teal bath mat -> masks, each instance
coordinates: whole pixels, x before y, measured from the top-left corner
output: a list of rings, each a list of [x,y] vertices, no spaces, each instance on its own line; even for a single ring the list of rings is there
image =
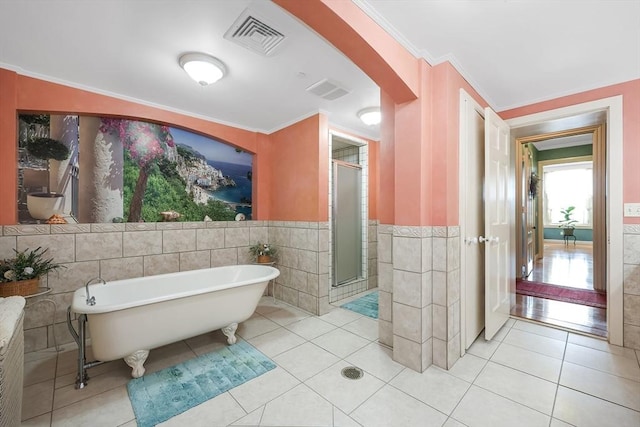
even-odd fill
[[[376,291],[350,302],[342,305],[341,307],[358,313],[372,318],[377,319],[378,317],[378,291]]]
[[[127,389],[139,427],[147,427],[154,426],[235,387],[261,375],[276,367],[272,361],[245,341],[239,340],[236,344],[142,377],[128,382]]]

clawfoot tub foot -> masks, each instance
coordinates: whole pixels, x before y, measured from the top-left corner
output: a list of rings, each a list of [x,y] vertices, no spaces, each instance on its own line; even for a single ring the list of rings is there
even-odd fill
[[[235,333],[237,329],[238,325],[237,323],[233,323],[223,328],[222,329],[223,334],[227,337],[227,340],[230,345],[235,344],[237,340]]]
[[[125,363],[132,368],[132,374],[131,374],[133,378],[138,378],[144,375],[145,371],[143,365],[147,358],[149,354],[149,350],[139,350],[124,358]]]

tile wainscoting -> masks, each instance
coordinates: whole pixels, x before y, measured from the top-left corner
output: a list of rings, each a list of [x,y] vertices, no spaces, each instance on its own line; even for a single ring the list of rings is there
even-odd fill
[[[51,294],[30,299],[25,318],[25,351],[29,352],[53,346],[54,329],[58,343],[71,342],[66,326],[66,308],[70,303],[73,292],[91,278],[100,276],[107,280],[131,278],[171,272],[251,262],[247,248],[257,240],[268,240],[281,248],[279,267],[282,274],[275,282],[273,292],[277,298],[317,315],[329,312],[329,227],[327,222],[247,221],[243,222],[197,222],[121,224],[35,225],[4,226],[0,228],[0,259],[13,256],[13,249],[21,250],[40,246],[50,248],[51,257],[68,267],[43,279],[42,285],[52,287]],[[379,342],[391,347],[397,344],[396,359],[416,370],[424,370],[431,363],[443,368],[450,368],[460,356],[460,244],[459,227],[402,227],[378,223],[372,220],[369,224],[369,287],[379,287]],[[640,225],[624,225],[624,347],[640,348]],[[55,323],[52,328],[53,304],[37,304],[38,299],[52,299],[56,304]],[[394,325],[396,317],[401,321]]]
[[[320,316],[329,311],[329,224],[325,222],[260,221],[227,222],[226,221],[200,222],[41,225],[0,226],[0,260],[14,255],[14,249],[20,250],[39,247],[49,248],[48,254],[66,267],[42,278],[42,285],[52,288],[51,294],[29,299],[25,317],[25,351],[30,352],[54,346],[54,332],[58,345],[73,341],[66,327],[66,309],[70,305],[73,292],[84,285],[88,280],[99,276],[108,281],[235,264],[252,263],[247,247],[258,241],[268,241],[278,246],[280,252],[277,267],[282,273],[269,290],[276,298]],[[377,285],[377,221],[370,221],[369,266],[368,287]],[[54,305],[37,302],[44,299],[53,300],[56,306],[55,321],[52,326]]]
[[[623,335],[623,343],[625,347],[640,349],[640,225],[624,225],[623,231],[624,233],[623,254],[624,262],[623,319],[624,326]]]
[[[448,369],[458,360],[460,352],[460,249],[459,226],[412,227],[408,226],[379,225],[378,230],[378,280],[380,300],[379,305],[379,342],[394,348],[394,360],[421,373],[431,364]]]
[[[329,222],[293,222],[271,221],[268,228],[270,242],[274,243],[280,250],[278,267],[282,274],[276,279],[274,293],[276,298],[316,315],[324,314],[329,311],[329,270],[330,266],[329,251]]]
[[[429,357],[434,365],[446,369],[451,368],[459,358],[461,321],[460,314],[460,256],[461,244],[458,226],[404,227],[381,224],[378,228],[378,261],[380,300],[380,315],[379,328],[380,342],[394,348],[394,359],[415,370],[422,371],[430,364]],[[624,225],[624,306],[623,310],[624,326],[624,347],[640,349],[640,225]]]

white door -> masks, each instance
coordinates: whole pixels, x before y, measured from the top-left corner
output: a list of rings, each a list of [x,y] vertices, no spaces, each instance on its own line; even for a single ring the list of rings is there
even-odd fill
[[[489,340],[493,337],[509,318],[511,282],[510,271],[510,233],[509,184],[510,162],[509,154],[510,146],[510,128],[491,108],[485,108],[485,175],[484,192],[485,214],[485,237],[480,239],[484,241],[485,249],[485,339]]]
[[[484,314],[485,299],[484,278],[484,245],[479,243],[478,237],[484,234],[484,209],[483,194],[481,185],[484,179],[484,144],[485,120],[473,106],[467,103],[468,124],[467,143],[461,155],[465,156],[464,192],[465,202],[463,211],[465,227],[463,245],[465,263],[464,268],[464,283],[466,295],[465,322],[466,332],[464,349],[469,348],[482,331],[485,323]]]

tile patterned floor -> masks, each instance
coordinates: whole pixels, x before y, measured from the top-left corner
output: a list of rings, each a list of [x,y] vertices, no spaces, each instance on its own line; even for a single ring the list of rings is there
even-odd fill
[[[477,340],[449,372],[432,366],[423,373],[417,373],[394,362],[390,350],[377,344],[377,321],[338,307],[325,316],[315,317],[288,305],[265,297],[252,318],[239,327],[238,335],[272,358],[279,367],[165,422],[163,426],[444,426],[640,426],[640,352],[610,345],[603,341],[511,319],[492,341]],[[137,426],[126,390],[130,370],[121,360],[90,369],[91,381],[86,389],[75,391],[75,350],[57,354],[45,351],[26,355],[23,418],[23,426]],[[164,368],[224,345],[225,339],[221,333],[215,332],[153,350],[146,365],[148,373]],[[340,370],[347,365],[357,365],[366,372],[361,380],[351,380],[341,377]]]

